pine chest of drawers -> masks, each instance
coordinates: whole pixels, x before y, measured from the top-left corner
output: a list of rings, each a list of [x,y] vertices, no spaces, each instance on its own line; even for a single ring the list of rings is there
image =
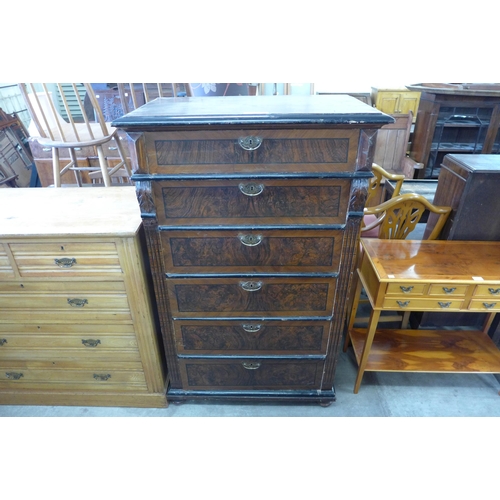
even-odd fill
[[[5,190],[0,197],[0,404],[165,407],[166,376],[162,360],[163,351],[155,322],[144,260],[142,224],[134,186],[110,188],[29,188]]]
[[[166,399],[175,402],[202,400],[241,402],[316,402],[326,406],[335,400],[333,381],[345,317],[346,298],[353,271],[354,256],[369,177],[377,129],[393,119],[349,96],[259,96],[158,99],[112,122],[127,132],[131,145],[135,185],[143,219],[170,380]]]

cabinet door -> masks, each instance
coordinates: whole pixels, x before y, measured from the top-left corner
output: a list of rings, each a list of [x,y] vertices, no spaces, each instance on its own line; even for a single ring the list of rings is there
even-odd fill
[[[401,94],[396,92],[379,92],[378,94],[376,106],[379,110],[385,113],[390,114],[400,113],[399,108],[400,106]]]
[[[416,115],[418,110],[420,98],[420,93],[412,92],[402,93],[400,99],[400,109],[397,113],[408,114],[410,110],[413,114],[413,121],[415,121]]]

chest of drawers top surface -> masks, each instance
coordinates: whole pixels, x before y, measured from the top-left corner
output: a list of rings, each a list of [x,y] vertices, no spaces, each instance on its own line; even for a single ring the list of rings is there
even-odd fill
[[[104,189],[61,188],[57,190],[57,196],[53,189],[37,188],[3,189],[0,197],[0,238],[10,237],[76,236],[133,236],[142,224],[134,186],[121,186]]]
[[[500,282],[500,242],[447,241],[411,240],[388,240],[362,239],[362,243],[373,267],[380,281],[388,282],[396,280],[435,281],[449,281],[480,284],[484,282]]]
[[[368,127],[372,124],[382,125],[393,122],[393,118],[349,96],[336,95],[334,96],[267,96],[201,97],[173,99],[169,98],[159,98],[114,121],[112,125],[128,131],[138,130],[142,131],[148,128],[203,126],[263,126],[267,124],[280,125],[352,125]]]

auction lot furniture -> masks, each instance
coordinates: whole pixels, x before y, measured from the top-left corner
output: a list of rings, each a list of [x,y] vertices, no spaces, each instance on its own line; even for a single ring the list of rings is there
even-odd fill
[[[167,397],[170,403],[194,400],[285,402],[315,402],[326,406],[336,399],[333,383],[346,310],[346,295],[350,284],[377,130],[392,118],[350,96],[228,96],[157,99],[112,123],[127,132],[136,149],[132,156],[133,176],[142,213],[170,379]]]
[[[348,331],[359,367],[354,392],[358,392],[365,371],[500,373],[500,351],[486,333],[500,307],[500,242],[470,242],[450,241],[361,239],[364,252],[358,271],[359,279]],[[381,311],[413,311],[488,312],[487,318],[482,331],[472,330],[418,330],[376,329]],[[367,329],[352,328],[359,300],[362,285],[372,306],[372,311]]]
[[[166,378],[161,361],[161,349],[153,318],[153,309],[146,279],[145,265],[141,251],[141,219],[134,188],[129,185],[104,189],[80,188],[25,188],[5,190],[0,197],[0,404],[111,406],[166,407]]]

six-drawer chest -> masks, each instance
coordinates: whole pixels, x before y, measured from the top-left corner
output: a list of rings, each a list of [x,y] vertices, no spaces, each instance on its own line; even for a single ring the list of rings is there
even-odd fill
[[[394,119],[349,96],[283,96],[160,98],[112,122],[127,133],[131,150],[135,186],[142,216],[169,376],[168,402],[201,401],[318,403],[325,406],[335,400],[334,376],[345,320],[346,302],[369,178],[377,130]]]

